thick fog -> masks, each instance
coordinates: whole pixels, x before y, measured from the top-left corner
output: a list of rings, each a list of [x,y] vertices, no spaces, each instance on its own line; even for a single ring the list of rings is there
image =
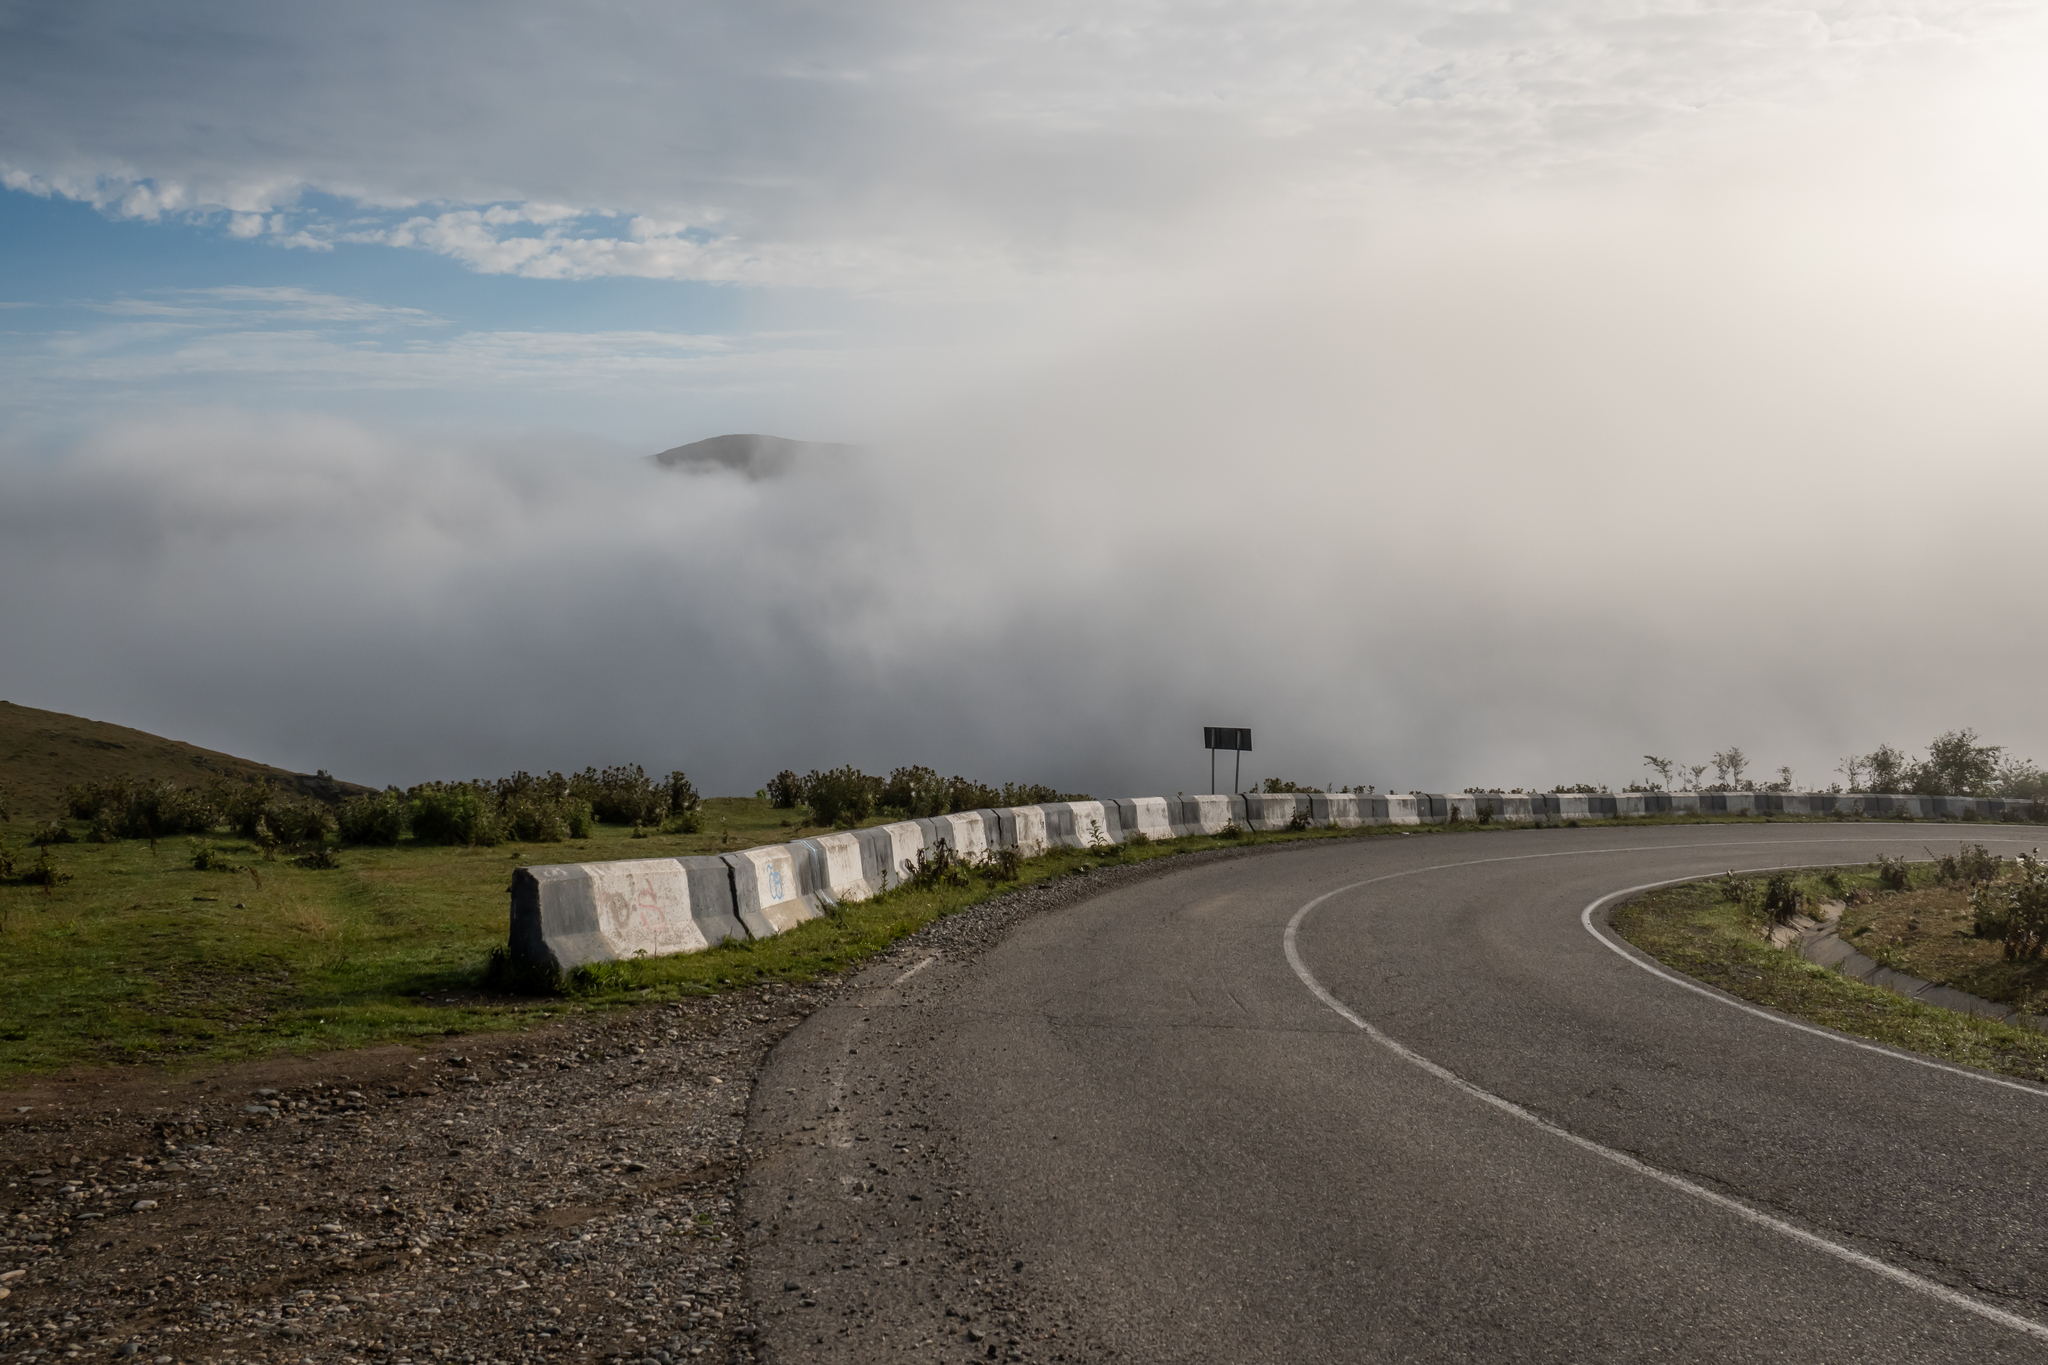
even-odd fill
[[[1056,63],[1057,30],[898,8],[868,27],[821,10],[813,37],[842,43],[818,109],[763,108],[765,77],[716,73],[665,108],[689,134],[603,133],[574,43],[552,132],[468,89],[418,72],[344,136],[300,129],[362,81],[351,67],[301,101],[267,87],[261,60],[179,114],[221,119],[221,137],[78,113],[51,81],[31,83],[45,122],[6,133],[16,192],[94,197],[108,214],[301,212],[307,195],[352,196],[371,233],[497,201],[658,215],[686,196],[745,224],[702,248],[751,265],[651,265],[639,273],[880,293],[871,331],[834,340],[832,366],[772,362],[675,404],[658,439],[646,419],[493,420],[489,380],[445,365],[451,342],[407,343],[436,405],[382,406],[407,366],[280,403],[258,339],[215,340],[106,377],[85,345],[34,349],[33,373],[103,397],[106,415],[64,432],[23,416],[0,457],[0,695],[374,784],[625,761],[686,769],[709,792],[751,791],[782,767],[909,764],[1110,794],[1207,790],[1200,725],[1250,725],[1244,777],[1425,789],[1637,779],[1645,752],[1701,763],[1728,744],[1823,787],[1841,756],[1962,726],[2048,759],[2036,552],[2048,489],[2042,132],[2029,35],[1897,7],[1801,16],[1645,7],[1623,20],[1451,11],[1370,32],[1268,23],[1230,45],[1199,25],[1091,37],[1088,60]],[[653,451],[732,429],[848,443],[769,478],[657,468]],[[620,256],[528,234],[508,264],[472,233],[476,270]],[[786,76],[779,36],[751,30],[718,35]],[[460,95],[463,108],[404,138],[383,121]],[[255,138],[255,102],[282,101],[276,138]],[[139,66],[140,105],[173,96]],[[344,231],[307,210],[291,231]]]

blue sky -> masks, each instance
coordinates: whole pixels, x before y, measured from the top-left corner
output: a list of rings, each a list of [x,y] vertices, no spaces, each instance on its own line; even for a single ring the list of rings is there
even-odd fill
[[[2048,758],[2035,681],[2047,663],[2023,572],[1918,576],[1866,564],[2022,562],[2048,489],[2041,374],[2048,307],[2048,22],[2037,7],[1855,0],[1802,9],[1762,3],[1083,3],[363,4],[0,2],[0,605],[0,695],[369,782],[627,761],[689,768],[708,790],[752,790],[777,768],[908,763],[1097,792],[1194,789],[1206,781],[1197,726],[1260,728],[1259,776],[1426,787],[1632,780],[1645,752],[1694,760],[1732,744],[1823,786],[1840,756],[1961,726]],[[864,446],[767,481],[656,471],[634,457],[716,433],[750,430]]]

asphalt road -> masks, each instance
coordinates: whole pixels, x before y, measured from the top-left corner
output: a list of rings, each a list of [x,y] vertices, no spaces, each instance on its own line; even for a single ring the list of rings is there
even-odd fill
[[[1807,824],[1525,831],[1330,842],[1124,877],[1076,903],[984,930],[959,926],[868,972],[772,1053],[750,1115],[749,1244],[766,1360],[1450,1361],[1454,1360],[1985,1361],[2048,1360],[2048,1094],[1915,1063],[1778,1022],[1645,972],[1581,924],[1586,906],[1624,887],[1728,869],[1851,863],[1979,838],[2007,855],[2048,839],[2040,829]]]

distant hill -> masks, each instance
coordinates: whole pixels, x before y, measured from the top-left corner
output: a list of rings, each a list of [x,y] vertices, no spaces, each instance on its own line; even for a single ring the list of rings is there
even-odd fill
[[[863,449],[855,445],[801,441],[764,434],[727,434],[679,446],[652,456],[653,461],[666,468],[693,471],[731,470],[757,480],[775,477],[789,471],[800,461],[846,455]]]
[[[125,727],[0,701],[0,787],[10,795],[9,805],[15,820],[56,818],[64,814],[64,794],[68,787],[90,780],[129,777],[164,779],[186,787],[219,776],[247,780],[267,776],[277,790],[330,802],[373,789],[323,776],[296,773]]]

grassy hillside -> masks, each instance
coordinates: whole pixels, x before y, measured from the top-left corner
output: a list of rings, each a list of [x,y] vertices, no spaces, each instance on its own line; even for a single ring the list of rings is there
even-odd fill
[[[370,789],[314,775],[300,774],[121,726],[0,701],[0,792],[9,793],[14,820],[46,820],[62,816],[65,789],[81,782],[119,778],[164,779],[186,787],[216,776],[245,780],[267,777],[279,792],[330,801]]]

